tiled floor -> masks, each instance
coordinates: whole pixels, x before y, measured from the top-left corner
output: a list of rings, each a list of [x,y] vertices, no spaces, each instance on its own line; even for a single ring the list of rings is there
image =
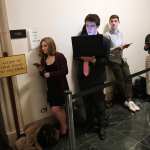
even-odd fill
[[[134,113],[134,114],[130,112],[125,108],[119,105],[115,105],[111,108],[106,111],[109,115],[109,125],[106,130],[107,132],[107,137],[104,141],[100,140],[99,140],[98,136],[94,133],[87,134],[83,134],[77,137],[76,141],[77,145],[77,150],[150,150],[150,100],[147,99],[146,101],[140,100],[136,100],[137,104],[141,107],[141,111]],[[63,142],[65,141],[63,140],[53,149],[56,150],[72,150],[67,146],[67,142]]]

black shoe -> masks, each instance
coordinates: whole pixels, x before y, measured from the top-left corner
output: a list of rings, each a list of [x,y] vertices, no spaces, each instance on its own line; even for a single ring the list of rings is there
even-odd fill
[[[85,134],[86,133],[91,133],[93,129],[94,124],[92,123],[94,122],[90,122],[90,121],[86,123],[84,127]]]
[[[109,101],[105,103],[106,107],[107,108],[111,108],[113,104],[111,103],[113,102]]]
[[[99,129],[97,133],[100,140],[105,140],[106,136],[106,132],[104,128],[100,128],[102,129]]]

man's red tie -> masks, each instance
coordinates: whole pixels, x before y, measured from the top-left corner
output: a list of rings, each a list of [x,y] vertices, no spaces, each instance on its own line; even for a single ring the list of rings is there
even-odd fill
[[[89,74],[89,62],[85,61],[83,63],[83,74],[86,76],[90,75]]]

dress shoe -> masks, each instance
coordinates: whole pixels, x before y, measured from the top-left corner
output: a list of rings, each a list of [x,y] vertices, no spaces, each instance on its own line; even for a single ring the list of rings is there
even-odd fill
[[[109,101],[105,103],[106,107],[107,108],[111,108],[113,104],[111,103],[113,102]]]
[[[104,128],[100,128],[102,129],[99,129],[97,133],[100,140],[105,140],[106,136],[106,132]]]

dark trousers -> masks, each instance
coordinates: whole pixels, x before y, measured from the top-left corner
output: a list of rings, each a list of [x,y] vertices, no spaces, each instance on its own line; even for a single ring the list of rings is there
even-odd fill
[[[104,102],[105,97],[103,91],[103,89],[99,89],[101,90],[95,92],[91,94],[87,94],[87,95],[83,97],[83,101],[86,113],[86,126],[92,127],[94,124],[94,120],[97,120],[97,125],[101,128],[105,127],[106,126],[106,122],[105,107],[105,100]],[[80,78],[79,82],[80,90],[83,91],[81,90],[86,90],[94,87],[94,85],[90,84],[90,80],[86,79],[88,80],[82,78],[82,79]],[[101,84],[103,84],[102,82]]]
[[[99,91],[94,93],[86,96],[83,99],[86,112],[86,124],[90,127],[92,127],[95,123],[95,119],[97,123],[95,124],[97,125],[101,128],[105,127],[106,123],[105,112],[105,110],[104,95],[102,90]]]
[[[125,99],[127,99],[131,97],[132,97],[132,79],[128,79],[127,81],[127,78],[130,74],[130,72],[128,64],[125,62],[123,60],[121,64],[117,63],[115,63],[111,62],[110,64],[110,68],[111,68],[115,78],[116,82],[115,86],[120,94],[120,95],[124,96]]]

